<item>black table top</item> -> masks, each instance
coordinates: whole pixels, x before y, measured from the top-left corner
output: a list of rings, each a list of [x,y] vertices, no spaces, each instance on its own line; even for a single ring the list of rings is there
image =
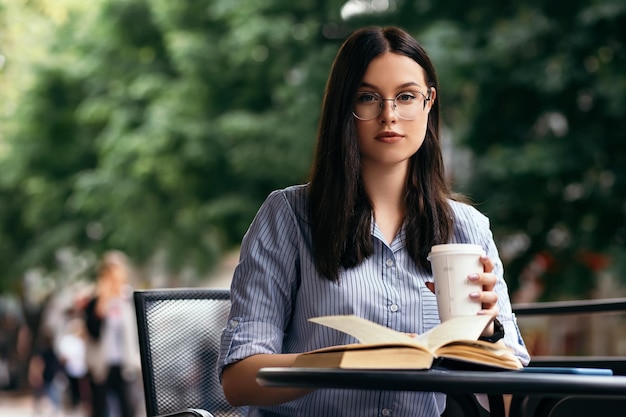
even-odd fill
[[[544,395],[566,396],[575,395],[626,396],[626,376],[586,375],[551,373],[527,373],[516,371],[508,371],[486,372],[482,371],[404,370],[376,370],[277,367],[275,368],[262,368],[257,375],[257,380],[261,385],[281,387],[326,388],[337,388],[442,392],[450,394],[457,393],[466,393]]]

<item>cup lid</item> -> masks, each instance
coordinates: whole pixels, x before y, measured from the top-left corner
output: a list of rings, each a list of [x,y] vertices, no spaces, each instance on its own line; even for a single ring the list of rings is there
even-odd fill
[[[482,255],[486,252],[484,250],[481,245],[471,244],[441,244],[432,246],[431,251],[428,256],[438,255],[451,252],[458,253],[462,253]]]

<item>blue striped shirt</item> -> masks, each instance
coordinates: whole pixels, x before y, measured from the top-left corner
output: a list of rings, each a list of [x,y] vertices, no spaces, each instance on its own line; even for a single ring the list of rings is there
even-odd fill
[[[235,271],[231,287],[232,306],[227,327],[223,332],[218,370],[221,375],[224,366],[255,354],[303,352],[328,346],[357,342],[350,336],[307,321],[310,317],[345,314],[354,314],[402,332],[420,334],[439,324],[435,295],[425,286],[425,281],[432,281],[432,276],[417,266],[406,251],[404,227],[388,247],[375,223],[371,226],[375,251],[360,266],[340,270],[340,283],[334,283],[320,276],[314,262],[310,227],[307,218],[307,186],[299,185],[272,192],[259,210],[242,241],[240,261]],[[293,401],[270,407],[250,407],[250,416],[340,416],[344,417],[411,416],[439,416],[445,408],[445,395],[437,393],[419,392],[320,389]],[[494,273],[499,277],[495,290],[498,294],[499,318],[505,328],[505,342],[526,365],[529,358],[511,309],[507,286],[503,278],[503,268],[486,217],[467,204],[450,201],[455,216],[453,242],[480,244],[495,264]]]

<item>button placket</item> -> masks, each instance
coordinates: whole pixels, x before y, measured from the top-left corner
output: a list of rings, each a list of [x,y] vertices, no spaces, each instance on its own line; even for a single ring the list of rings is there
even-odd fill
[[[396,264],[393,254],[389,252],[385,260],[384,259],[384,264],[387,270],[388,270],[385,274],[388,280],[387,283],[393,288],[393,283],[397,278],[397,271],[395,270]],[[395,301],[390,300],[391,304],[388,304],[388,308],[391,313],[395,313],[399,311],[399,306],[396,299]]]

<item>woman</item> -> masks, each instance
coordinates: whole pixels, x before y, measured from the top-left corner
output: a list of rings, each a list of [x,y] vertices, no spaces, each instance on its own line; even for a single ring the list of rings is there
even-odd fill
[[[318,134],[316,154],[309,183],[273,192],[263,204],[242,242],[240,262],[235,271],[231,290],[232,306],[229,323],[223,334],[219,368],[226,397],[233,405],[250,405],[250,415],[311,416],[439,416],[445,408],[445,395],[433,393],[322,389],[314,391],[260,387],[254,379],[259,367],[291,365],[297,353],[328,346],[355,342],[350,337],[306,321],[313,316],[354,314],[405,333],[421,333],[439,324],[435,296],[426,284],[433,281],[427,254],[434,243],[471,243],[481,245],[487,254],[482,260],[485,272],[469,278],[482,286],[482,291],[468,295],[482,303],[481,314],[496,315],[504,330],[504,338],[495,342],[509,345],[524,365],[529,359],[512,313],[501,262],[486,218],[471,206],[455,201],[445,179],[439,136],[438,81],[432,64],[423,48],[405,32],[396,28],[369,28],[356,31],[340,48],[327,83]],[[483,335],[488,338],[493,335],[496,329],[492,324]]]
[[[134,395],[133,394],[135,381],[139,377],[140,365],[136,320],[130,296],[130,290],[128,278],[129,266],[125,255],[117,251],[109,251],[104,256],[99,268],[95,295],[85,307],[85,319],[88,334],[86,356],[91,386],[91,417],[105,417],[110,415],[109,404],[109,397],[114,396],[120,413],[111,413],[123,417],[134,417],[135,413]]]

